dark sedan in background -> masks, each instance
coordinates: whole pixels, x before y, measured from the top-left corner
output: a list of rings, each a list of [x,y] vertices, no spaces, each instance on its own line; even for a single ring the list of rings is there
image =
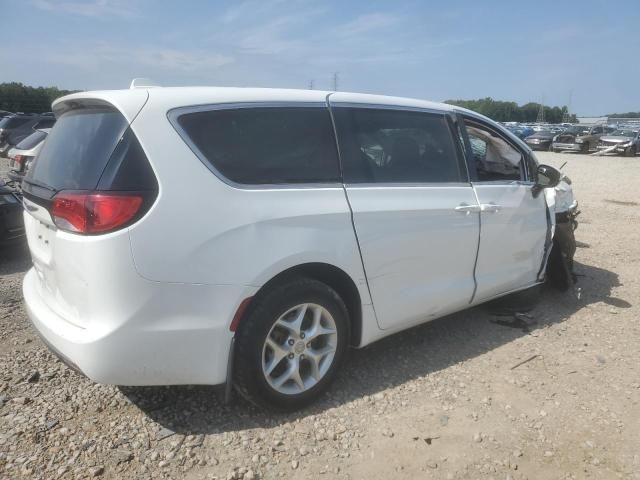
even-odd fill
[[[528,146],[533,150],[545,150],[543,151],[551,150],[551,145],[556,134],[557,133],[550,130],[540,130],[529,136],[524,139]]]

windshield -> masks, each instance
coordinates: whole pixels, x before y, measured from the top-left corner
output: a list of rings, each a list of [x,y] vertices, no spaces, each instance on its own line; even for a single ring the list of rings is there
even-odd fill
[[[636,131],[619,129],[621,130],[616,130],[609,135],[613,136],[617,136],[634,137],[636,136],[638,132]]]
[[[42,131],[37,131],[27,137],[17,144],[16,149],[23,150],[29,150],[33,148],[46,138],[47,133]]]

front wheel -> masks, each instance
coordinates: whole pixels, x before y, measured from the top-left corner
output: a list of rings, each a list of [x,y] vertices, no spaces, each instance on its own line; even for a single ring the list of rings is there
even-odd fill
[[[625,151],[625,156],[630,157],[634,157],[636,154],[636,148],[632,146]]]
[[[327,284],[308,278],[296,278],[274,287],[255,299],[236,334],[235,369],[234,383],[239,393],[256,405],[290,411],[300,408],[315,400],[331,383],[344,356],[348,345],[349,320],[347,308],[339,295]]]

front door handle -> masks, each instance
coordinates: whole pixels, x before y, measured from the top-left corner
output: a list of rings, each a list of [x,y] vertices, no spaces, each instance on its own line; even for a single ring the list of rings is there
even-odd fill
[[[461,213],[468,215],[471,213],[480,212],[481,210],[480,206],[478,205],[473,205],[466,203],[461,203],[461,204],[456,207],[455,206],[455,211]]]
[[[480,209],[482,212],[486,212],[495,213],[499,212],[502,208],[501,206],[496,204],[492,202],[491,202],[487,204],[482,204],[480,205]]]

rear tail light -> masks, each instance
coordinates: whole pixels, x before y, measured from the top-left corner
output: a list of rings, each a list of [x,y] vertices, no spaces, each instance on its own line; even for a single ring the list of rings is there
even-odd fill
[[[24,166],[26,162],[26,161],[29,157],[27,156],[18,154],[13,157],[13,162],[12,167],[16,168],[20,171]]]
[[[139,212],[144,200],[144,196],[137,194],[126,194],[96,193],[84,194],[59,192],[52,200],[51,213],[56,226],[60,229],[75,233],[90,234],[107,233],[124,227],[130,223]]]

